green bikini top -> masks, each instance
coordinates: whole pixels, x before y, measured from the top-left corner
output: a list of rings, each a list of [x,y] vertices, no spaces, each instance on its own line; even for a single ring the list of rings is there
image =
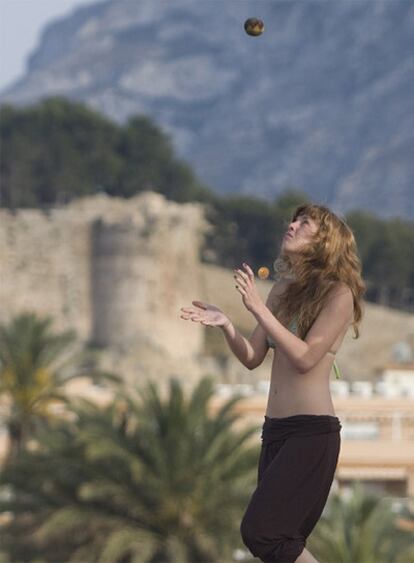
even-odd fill
[[[297,319],[293,319],[290,323],[288,327],[288,328],[292,333],[297,334]],[[336,379],[342,378],[341,377],[340,371],[337,365],[335,359],[333,363],[333,368],[335,372],[335,375]],[[275,342],[267,336],[267,342],[269,347],[275,349]]]

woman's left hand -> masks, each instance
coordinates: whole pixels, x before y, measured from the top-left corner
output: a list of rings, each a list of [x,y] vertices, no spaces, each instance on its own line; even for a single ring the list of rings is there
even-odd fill
[[[235,269],[234,277],[236,281],[236,288],[242,296],[243,302],[247,309],[252,313],[258,312],[264,304],[256,288],[254,278],[254,273],[250,267],[244,262],[242,265],[245,271],[239,269]]]

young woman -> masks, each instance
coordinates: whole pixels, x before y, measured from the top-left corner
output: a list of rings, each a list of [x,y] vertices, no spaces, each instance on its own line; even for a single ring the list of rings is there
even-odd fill
[[[257,326],[247,339],[237,331],[228,317],[216,306],[193,300],[194,307],[182,308],[181,318],[221,328],[233,353],[250,370],[262,364],[269,347],[274,348],[270,387],[262,435],[257,484],[242,520],[240,529],[243,541],[253,555],[266,562],[311,563],[317,561],[305,547],[307,539],[322,514],[332,484],[340,450],[340,422],[335,413],[330,393],[329,380],[336,354],[349,327],[353,326],[356,339],[363,312],[362,298],[366,288],[361,276],[361,266],[353,233],[346,223],[325,206],[314,204],[298,206],[285,234],[274,267],[278,275],[264,304],[256,290],[253,270],[243,262],[243,268],[234,270],[235,286],[242,297],[243,304],[257,321]]]

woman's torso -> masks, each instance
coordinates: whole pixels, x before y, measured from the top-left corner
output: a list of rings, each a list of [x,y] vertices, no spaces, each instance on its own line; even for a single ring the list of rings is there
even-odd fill
[[[336,416],[331,396],[329,383],[335,355],[339,348],[349,327],[348,324],[333,344],[330,350],[312,369],[305,373],[297,372],[285,354],[279,348],[275,348],[272,364],[271,379],[266,412],[267,417],[285,417],[300,414],[324,414]]]

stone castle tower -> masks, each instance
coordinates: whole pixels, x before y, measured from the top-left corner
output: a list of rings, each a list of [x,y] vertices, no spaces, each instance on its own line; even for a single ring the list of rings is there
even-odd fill
[[[170,358],[181,362],[196,357],[203,347],[203,327],[182,321],[179,316],[180,307],[191,303],[192,296],[201,295],[203,291],[199,252],[202,240],[209,227],[204,218],[202,205],[197,203],[179,204],[166,200],[160,193],[144,192],[130,199],[113,198],[105,195],[97,195],[76,200],[65,206],[46,211],[30,209],[20,209],[13,213],[3,208],[0,213],[0,323],[6,322],[18,313],[29,310],[53,317],[56,330],[75,328],[81,341],[103,347],[112,347],[124,352],[132,350],[142,358]]]

